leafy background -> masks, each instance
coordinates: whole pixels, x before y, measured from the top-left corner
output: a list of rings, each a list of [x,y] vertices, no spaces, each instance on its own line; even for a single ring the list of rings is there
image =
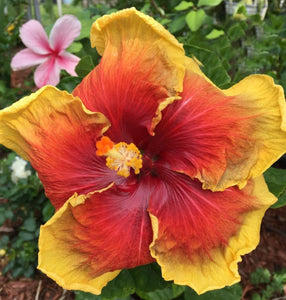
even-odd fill
[[[196,0],[192,1],[170,0],[166,1],[140,0],[89,1],[89,5],[83,6],[85,1],[74,1],[71,5],[63,5],[63,13],[75,14],[83,24],[81,34],[68,50],[82,58],[76,69],[78,77],[72,77],[63,71],[58,88],[70,91],[98,64],[100,58],[94,49],[90,48],[89,33],[91,25],[99,16],[128,7],[134,6],[143,12],[152,16],[169,30],[183,44],[187,55],[196,58],[201,62],[204,73],[221,88],[227,88],[249,74],[258,73],[268,74],[273,77],[276,83],[282,85],[286,89],[286,17],[286,8],[281,1],[270,1],[265,19],[261,19],[260,14],[248,15],[246,2],[240,1],[232,15],[226,15],[226,1],[218,0]],[[15,184],[11,179],[11,166],[17,155],[1,146],[0,151],[0,268],[1,272],[0,283],[0,300],[3,294],[8,299],[17,299],[22,292],[25,297],[33,291],[33,299],[75,299],[79,300],[106,299],[186,300],[191,299],[207,300],[212,299],[286,299],[286,278],[285,263],[279,261],[275,268],[268,269],[268,265],[252,271],[248,276],[248,285],[240,283],[223,289],[209,292],[199,296],[190,288],[173,284],[162,279],[159,266],[155,263],[130,270],[123,270],[120,275],[107,285],[99,296],[77,291],[71,292],[60,290],[58,286],[48,290],[47,285],[53,285],[36,270],[39,227],[51,217],[54,211],[52,206],[46,198],[41,184],[36,173],[28,163],[27,168],[32,172],[29,177],[21,179]],[[31,69],[24,72],[12,72],[10,66],[12,56],[23,47],[19,38],[19,28],[27,20],[28,2],[23,0],[0,0],[0,108],[4,108],[35,89]],[[275,165],[265,172],[265,178],[271,191],[280,199],[273,205],[271,214],[284,225],[279,230],[280,245],[284,245],[281,250],[285,255],[286,243],[285,213],[286,197],[286,160],[283,156]],[[58,15],[57,6],[50,0],[44,0],[39,7],[41,21],[48,33],[51,29]],[[257,1],[261,10],[266,1]],[[52,298],[52,290],[59,298]],[[30,12],[35,16],[35,9]]]

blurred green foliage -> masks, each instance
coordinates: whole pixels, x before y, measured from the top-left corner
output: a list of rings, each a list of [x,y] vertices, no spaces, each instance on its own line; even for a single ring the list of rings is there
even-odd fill
[[[12,181],[12,164],[16,157],[16,153],[9,153],[5,158],[0,161],[0,225],[8,229],[7,234],[2,235],[0,239],[0,249],[4,249],[9,260],[3,271],[4,274],[10,271],[13,277],[23,276],[30,277],[34,275],[35,269],[37,263],[36,256],[37,258],[38,247],[37,243],[40,225],[51,217],[54,211],[52,206],[46,199],[42,185],[37,175],[30,165],[26,166],[32,173],[26,178],[19,178],[17,183]]]
[[[251,282],[257,290],[257,292],[253,294],[251,300],[261,300],[278,299],[282,299],[285,297],[278,297],[281,296],[283,292],[284,286],[286,283],[286,270],[282,270],[278,272],[276,272],[272,274],[266,269],[261,268],[257,268],[255,272],[252,273],[250,277],[251,281]]]
[[[10,89],[10,77],[11,71],[10,64],[12,56],[15,54],[17,47],[19,43],[19,29],[24,19],[26,12],[27,1],[23,0],[0,0],[0,108],[2,108],[9,105],[13,102],[17,100],[17,93],[18,91]]]

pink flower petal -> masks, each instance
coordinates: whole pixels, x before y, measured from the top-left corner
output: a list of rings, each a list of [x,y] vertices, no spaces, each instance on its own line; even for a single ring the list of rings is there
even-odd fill
[[[75,73],[75,68],[78,63],[80,59],[80,58],[67,52],[64,52],[63,54],[57,57],[57,62],[59,66],[60,69],[66,70],[69,74],[73,76],[77,76],[76,71]]]
[[[57,66],[56,58],[53,56],[46,61],[38,67],[37,68],[34,74],[34,80],[38,88],[42,87],[46,85],[51,85],[55,86],[59,83],[60,79],[60,69],[58,65]]]
[[[18,52],[12,59],[11,64],[11,68],[15,71],[26,69],[40,64],[44,62],[47,58],[47,56],[38,54],[27,48]]]
[[[62,51],[71,45],[75,38],[79,36],[81,28],[81,24],[79,20],[74,16],[70,15],[64,15],[64,16],[58,19],[54,25],[51,31],[49,39],[51,48],[58,53]]]
[[[47,35],[42,26],[38,21],[34,20],[31,20],[26,23],[20,28],[20,36],[22,41],[25,45],[26,47],[31,49],[34,52],[42,55],[49,54],[51,51]]]

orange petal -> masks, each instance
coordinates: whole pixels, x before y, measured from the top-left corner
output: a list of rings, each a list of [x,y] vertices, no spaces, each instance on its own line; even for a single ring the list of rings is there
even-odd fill
[[[120,273],[120,270],[116,270],[111,272],[107,272],[98,276],[93,276],[94,272],[93,267],[86,262],[86,257],[79,251],[75,251],[73,247],[74,238],[71,234],[73,228],[70,226],[75,224],[75,220],[72,213],[72,208],[79,205],[83,205],[86,200],[85,196],[79,196],[75,195],[69,199],[45,225],[41,227],[39,243],[39,261],[38,268],[54,280],[61,286],[66,289],[76,290],[80,290],[96,294],[100,294],[103,287]]]
[[[220,288],[237,282],[241,279],[238,273],[237,263],[241,260],[241,256],[251,251],[257,246],[259,239],[260,224],[265,210],[277,200],[268,190],[263,178],[260,177],[251,182],[242,190],[233,187],[221,192],[212,192],[208,190],[203,190],[200,183],[192,181],[185,175],[161,170],[160,176],[164,176],[164,184],[158,185],[157,190],[152,196],[149,209],[154,233],[153,242],[150,246],[151,254],[157,261],[162,269],[162,276],[167,280],[173,280],[177,284],[190,286],[199,294],[211,290]]]
[[[85,193],[106,187],[116,179],[116,175],[105,166],[105,160],[96,156],[96,140],[109,126],[108,120],[100,113],[94,113],[87,110],[79,99],[67,93],[50,86],[47,86],[26,97],[0,112],[0,143],[13,150],[30,162],[36,170],[45,188],[45,192],[56,208],[61,207],[66,200],[75,193]]]
[[[112,60],[121,58],[125,60],[125,66],[127,70],[136,66],[135,74],[140,76],[140,72],[149,71],[148,77],[151,82],[162,85],[167,87],[170,92],[174,91],[178,92],[182,91],[183,78],[185,73],[184,62],[184,52],[182,44],[179,44],[175,37],[168,32],[164,27],[152,18],[138,11],[134,8],[130,8],[99,18],[93,25],[91,31],[91,45],[96,48],[100,55],[105,56],[105,52],[112,53],[110,57],[110,70],[113,64]]]
[[[152,233],[151,222],[147,210],[147,206],[152,186],[150,183],[144,181],[138,186],[136,181],[124,186],[111,186],[104,190],[91,193],[85,196],[74,195],[41,229],[39,244],[40,251],[39,256],[39,268],[63,287],[69,289],[77,288],[86,291],[94,292],[98,294],[105,280],[104,284],[118,274],[119,269],[131,268],[155,261],[150,255],[149,246],[152,240]]]
[[[204,188],[216,191],[225,189],[230,186],[237,185],[241,188],[245,185],[248,179],[259,176],[279,158],[286,150],[285,101],[282,87],[275,85],[270,77],[259,75],[250,76],[226,91],[221,90],[207,80],[196,71],[194,72],[188,71],[185,78],[184,90],[181,95],[182,99],[168,106],[163,113],[163,118],[156,128],[154,137],[144,149],[146,153],[151,153],[158,157],[157,162],[166,163],[175,171],[187,173],[190,177],[199,179],[203,184]]]
[[[114,142],[124,141],[128,143],[134,141],[140,132],[146,132],[146,127],[151,134],[161,117],[161,111],[170,103],[178,99],[177,94],[182,90],[183,80],[185,72],[184,61],[184,51],[182,46],[164,27],[154,20],[133,8],[130,8],[99,18],[93,25],[91,31],[91,43],[98,51],[103,56],[99,66],[92,71],[72,93],[80,97],[88,109],[104,113],[111,123],[109,135]]]

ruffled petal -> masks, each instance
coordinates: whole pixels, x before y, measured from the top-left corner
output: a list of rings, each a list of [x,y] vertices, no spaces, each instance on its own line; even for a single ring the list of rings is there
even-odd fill
[[[48,223],[41,227],[39,246],[39,268],[66,289],[79,289],[89,292],[100,293],[100,288],[96,285],[98,278],[101,282],[104,275],[110,280],[111,275],[117,274],[122,268],[131,268],[154,261],[150,254],[149,247],[152,240],[152,232],[150,219],[146,209],[151,188],[143,183],[139,186],[135,185],[113,186],[104,191],[95,192],[85,196],[73,196],[53,217]]]
[[[82,251],[74,249],[73,247],[78,238],[70,234],[74,233],[72,225],[78,225],[73,215],[74,206],[79,205],[84,205],[86,197],[82,196],[77,197],[76,195],[69,199],[53,217],[42,227],[41,225],[39,243],[39,261],[38,268],[54,280],[61,286],[66,289],[80,290],[96,294],[100,294],[101,290],[105,285],[119,274],[120,270],[105,273],[94,277],[94,271],[92,265],[86,262],[86,256]],[[77,245],[78,249],[81,245]]]
[[[153,194],[150,200],[149,210],[151,217],[154,234],[154,240],[150,246],[151,254],[157,261],[162,269],[162,276],[167,280],[173,280],[177,284],[190,286],[199,294],[209,290],[221,288],[235,283],[240,280],[237,265],[241,260],[241,255],[248,253],[256,247],[259,241],[260,224],[266,209],[277,200],[268,190],[262,176],[255,179],[242,190],[235,187],[229,188],[222,192],[213,192],[201,189],[201,183],[193,181],[187,176],[166,169],[157,171],[163,179],[162,183],[157,185],[157,189]]]
[[[41,55],[46,55],[52,52],[52,51],[50,47],[47,35],[41,24],[41,23],[36,20],[31,20],[27,22],[20,28],[20,37],[22,41],[26,47],[31,49],[34,52]]]
[[[80,22],[75,16],[71,15],[64,15],[56,21],[51,31],[49,39],[50,43],[52,49],[58,53],[59,53],[69,47],[75,39],[76,38],[80,35],[81,28],[81,24]]]
[[[77,76],[77,73],[75,72],[75,68],[78,63],[80,60],[80,58],[67,52],[64,52],[63,54],[57,57],[57,62],[60,69],[62,69],[66,70],[69,74],[73,76]]]
[[[280,86],[275,85],[270,77],[261,75],[250,76],[228,90],[222,91],[197,73],[188,71],[184,83],[184,90],[181,95],[182,99],[168,106],[163,113],[163,118],[156,128],[156,136],[143,142],[146,155],[158,157],[158,162],[164,163],[173,170],[186,173],[193,178],[199,179],[203,184],[204,188],[215,190],[223,190],[228,187],[238,184],[241,189],[249,179],[260,175],[278,159],[286,151],[285,112],[285,102],[283,90]]]
[[[184,64],[184,51],[182,45],[178,43],[176,39],[158,23],[151,18],[132,8],[99,18],[93,25],[91,31],[91,43],[103,57],[100,63],[80,84],[73,93],[81,98],[88,109],[104,113],[111,123],[111,138],[130,142],[134,138],[141,139],[141,132],[146,132],[146,127],[151,134],[155,126],[160,120],[161,111],[170,103],[177,99],[177,93],[181,91],[185,69]]]
[[[105,167],[105,160],[96,155],[96,139],[110,126],[107,120],[101,113],[92,113],[85,108],[80,100],[65,92],[60,91],[53,87],[48,86],[24,98],[0,112],[0,143],[16,152],[25,159],[30,161],[37,172],[44,186],[46,194],[57,209],[62,206],[65,201],[75,193],[82,194],[106,187],[118,177],[115,172]]]
[[[12,58],[11,65],[11,67],[14,71],[23,70],[40,64],[44,62],[47,58],[47,56],[45,55],[40,55],[36,53],[29,49],[24,49],[20,51]]]

